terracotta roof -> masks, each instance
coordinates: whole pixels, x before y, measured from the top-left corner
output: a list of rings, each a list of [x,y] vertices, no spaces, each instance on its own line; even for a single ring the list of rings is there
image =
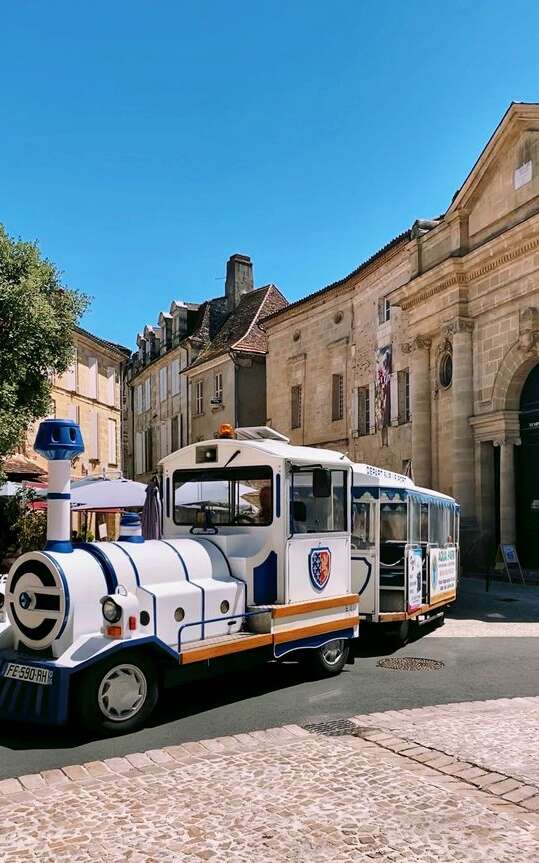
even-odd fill
[[[36,476],[46,475],[46,470],[41,467],[36,463],[32,461],[22,454],[16,454],[4,459],[2,467],[7,475]]]
[[[127,357],[131,355],[131,350],[128,348],[101,338],[90,332],[80,327],[76,326],[74,331],[105,347],[121,353],[127,356]]]
[[[268,315],[261,319],[263,324],[309,301],[325,294],[341,286],[354,276],[359,274],[371,264],[390,250],[401,243],[410,241],[411,235],[411,230],[406,230],[395,237],[375,253],[363,262],[354,270],[344,277],[320,289],[293,303],[287,304],[286,308],[282,308]]]
[[[191,369],[231,351],[255,353],[267,353],[267,336],[259,326],[261,318],[274,314],[287,305],[287,301],[275,285],[270,284],[244,294],[235,310],[229,315],[207,347],[187,369]]]

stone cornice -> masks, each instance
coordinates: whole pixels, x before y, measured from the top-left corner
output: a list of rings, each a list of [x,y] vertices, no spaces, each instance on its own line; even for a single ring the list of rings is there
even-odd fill
[[[427,276],[429,283],[423,286],[418,285],[417,290],[413,295],[396,302],[405,312],[412,309],[423,302],[453,286],[459,286],[465,288],[477,279],[489,274],[504,265],[520,258],[539,248],[539,236],[522,243],[511,250],[498,255],[467,271],[462,270],[464,258],[458,259],[459,270],[447,276],[438,282],[432,281],[436,276],[436,270],[443,264],[448,264],[448,258],[441,262],[428,272],[417,277],[398,290],[413,288],[415,282],[427,282]]]

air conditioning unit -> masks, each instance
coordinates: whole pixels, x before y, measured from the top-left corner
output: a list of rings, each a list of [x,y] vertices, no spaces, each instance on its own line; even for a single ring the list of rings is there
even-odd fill
[[[212,406],[218,406],[222,405],[222,398],[218,397],[215,397],[210,400],[211,407]]]

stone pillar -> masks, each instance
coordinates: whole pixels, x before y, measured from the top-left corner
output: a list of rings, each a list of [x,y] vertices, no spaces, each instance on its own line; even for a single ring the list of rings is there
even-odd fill
[[[412,425],[412,467],[414,482],[419,486],[431,487],[432,448],[431,433],[431,398],[430,375],[430,353],[431,339],[419,336],[406,348],[411,354],[411,403]]]
[[[516,544],[516,510],[515,487],[514,446],[519,444],[520,440],[506,438],[503,440],[495,441],[494,445],[500,447],[500,543],[505,544]]]
[[[453,445],[452,450],[453,472],[453,495],[460,504],[463,519],[475,519],[474,470],[474,439],[470,421],[473,414],[473,358],[472,343],[473,321],[466,318],[457,318],[444,329],[444,336],[452,335],[452,361]]]

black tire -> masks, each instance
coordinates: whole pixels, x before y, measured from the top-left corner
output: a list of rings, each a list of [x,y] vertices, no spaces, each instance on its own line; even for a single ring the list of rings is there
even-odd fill
[[[349,644],[348,640],[340,639],[335,639],[315,649],[311,649],[306,652],[306,661],[313,672],[319,677],[331,677],[340,674],[347,662],[349,650]]]
[[[411,620],[404,620],[395,625],[388,626],[387,633],[387,637],[398,647],[405,646],[409,641],[411,633]]]
[[[81,674],[77,687],[75,709],[79,720],[85,728],[93,732],[104,732],[109,735],[130,733],[144,726],[154,709],[158,700],[159,690],[156,667],[149,658],[136,651],[119,651],[97,663]],[[115,703],[110,698],[111,689],[116,684],[117,688]],[[120,706],[123,699],[122,686],[127,689],[124,710]],[[129,706],[129,699],[133,699],[133,705]]]

